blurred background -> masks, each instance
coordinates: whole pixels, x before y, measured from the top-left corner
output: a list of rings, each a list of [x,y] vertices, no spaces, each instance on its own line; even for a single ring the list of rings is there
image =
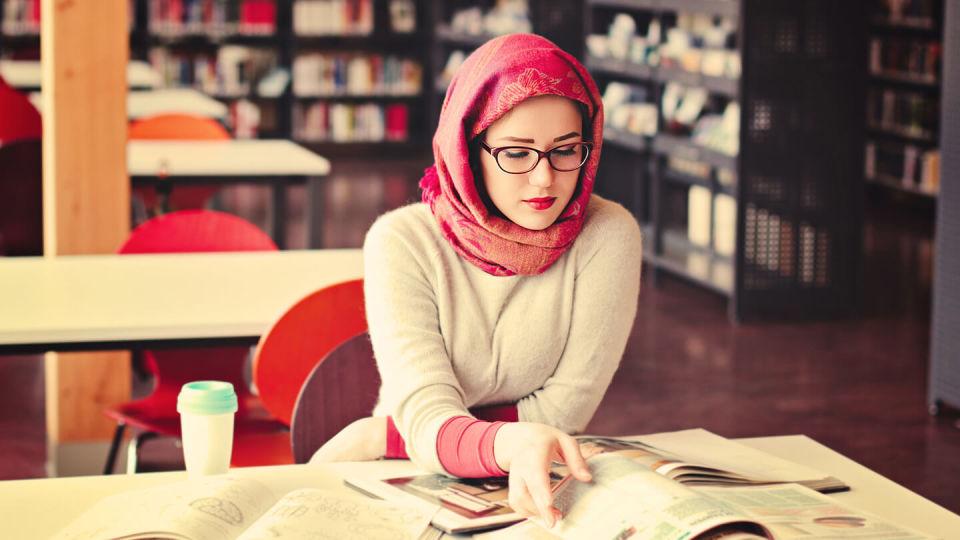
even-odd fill
[[[584,62],[601,88],[606,118],[597,192],[630,208],[644,231],[645,262],[640,310],[620,371],[588,432],[625,435],[702,426],[727,437],[804,433],[955,512],[960,510],[960,437],[955,406],[960,405],[960,256],[960,149],[960,8],[950,0],[186,0],[129,0],[128,139],[286,139],[330,161],[331,172],[305,181],[245,177],[205,184],[170,184],[162,159],[158,171],[137,174],[132,166],[131,226],[175,209],[212,208],[240,216],[264,229],[284,249],[357,248],[373,220],[383,212],[419,200],[418,177],[432,161],[431,140],[448,83],[467,54],[494,35],[518,32],[541,33]],[[40,0],[0,0],[0,255],[42,255]],[[0,479],[47,476],[43,363],[31,355],[0,357]],[[177,467],[176,452],[159,444],[143,457],[157,469]],[[149,393],[153,381],[134,368],[133,395]]]

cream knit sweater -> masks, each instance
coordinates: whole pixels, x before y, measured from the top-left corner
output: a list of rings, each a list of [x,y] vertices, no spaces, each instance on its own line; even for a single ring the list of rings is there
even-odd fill
[[[440,426],[452,416],[467,415],[467,407],[517,402],[520,421],[544,423],[571,433],[583,430],[596,410],[618,366],[636,313],[642,252],[640,230],[632,215],[620,205],[593,195],[584,226],[574,245],[542,275],[494,277],[460,258],[443,237],[428,207],[419,202],[382,215],[369,230],[364,246],[366,312],[374,352],[383,383],[374,415],[392,415],[412,461],[429,471],[444,472],[436,452],[436,439]]]

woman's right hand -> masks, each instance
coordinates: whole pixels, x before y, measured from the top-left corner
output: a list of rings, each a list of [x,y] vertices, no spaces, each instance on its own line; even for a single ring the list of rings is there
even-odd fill
[[[576,440],[571,436],[555,428],[542,424],[521,422],[503,424],[497,433],[494,444],[495,459],[502,470],[509,471],[509,503],[512,508],[525,517],[538,516],[550,527],[563,515],[554,507],[549,474],[552,462],[556,461],[565,463],[576,480],[590,482],[592,477]]]

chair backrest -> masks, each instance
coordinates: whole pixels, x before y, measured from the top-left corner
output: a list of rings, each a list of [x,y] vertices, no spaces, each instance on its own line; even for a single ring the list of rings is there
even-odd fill
[[[210,118],[186,114],[175,114],[171,113],[152,116],[132,122],[128,129],[128,138],[132,140],[230,140],[230,134],[220,123]],[[179,186],[170,193],[168,204],[174,210],[203,208],[211,197],[217,192],[218,188],[210,186]],[[136,187],[133,192],[143,200],[145,206],[152,209],[158,207],[158,198],[154,187]]]
[[[0,144],[5,145],[12,142],[22,140],[33,140],[40,139],[42,131],[40,114],[26,96],[9,86],[0,77],[0,120]]]
[[[336,347],[350,338],[366,331],[367,327],[364,308],[363,280],[354,280],[323,288],[307,296],[288,309],[260,339],[255,353],[253,367],[253,379],[263,405],[273,416],[289,425],[299,390],[313,368]]]
[[[256,251],[277,251],[277,246],[269,236],[256,226],[236,216],[222,212],[207,210],[182,210],[153,218],[143,223],[134,230],[118,251],[122,254],[208,252]]]
[[[37,256],[42,254],[43,247],[42,200],[42,165],[40,140],[22,140],[0,146],[0,255],[17,256]],[[0,129],[7,120],[0,112]]]
[[[302,386],[295,404],[291,429],[291,441],[295,463],[305,463],[327,441],[353,421],[370,415],[377,401],[381,381],[368,334],[364,332],[348,340],[329,353],[311,372]]]
[[[195,115],[170,113],[168,114],[161,114],[137,120],[131,123],[128,129],[128,138],[135,140],[229,140],[231,135],[223,126],[214,119]]]
[[[203,252],[276,251],[277,247],[271,238],[256,226],[238,217],[221,212],[205,210],[183,210],[156,217],[145,222],[135,229],[117,252],[121,254],[145,254]],[[154,400],[175,402],[177,396],[169,394],[178,390],[182,383],[193,380],[214,378],[233,383],[239,396],[248,393],[242,371],[250,347],[210,347],[199,353],[195,350],[153,350],[145,352],[147,369],[157,377]],[[203,361],[197,361],[197,356],[203,356]]]

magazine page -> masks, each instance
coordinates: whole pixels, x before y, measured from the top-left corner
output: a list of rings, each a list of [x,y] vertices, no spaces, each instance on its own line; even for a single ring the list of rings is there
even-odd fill
[[[423,511],[435,511],[432,524],[448,533],[471,532],[515,523],[524,519],[511,509],[508,503],[509,490],[507,477],[465,479],[439,474],[425,474],[404,477],[375,479],[361,478],[346,478],[346,484],[365,493],[390,501],[397,501],[418,506]],[[554,491],[560,488],[568,477],[565,466],[556,466],[551,474],[551,481]]]
[[[307,540],[361,538],[375,540],[418,540],[430,527],[431,513],[423,512],[411,506],[340,495],[318,489],[306,488],[290,492],[283,497],[240,536],[238,540],[264,540],[268,539]]]
[[[796,484],[783,484],[775,486],[728,487],[701,487],[695,489],[762,523],[773,532],[777,540],[806,539],[838,539],[924,540],[934,538],[908,528],[891,523],[866,512],[852,508],[817,492]]]
[[[633,458],[652,467],[658,473],[688,485],[727,485],[796,482],[821,491],[836,491],[848,488],[840,481],[814,469],[791,462],[735,442],[702,429],[692,429],[680,431],[630,437],[609,437],[583,436],[577,437],[585,451],[594,452],[630,449],[635,451]]]
[[[518,526],[480,536],[485,540],[504,540],[510,538],[551,538],[580,539],[685,540],[716,528],[735,524],[742,525],[742,530],[764,534],[763,528],[756,524],[746,524],[746,517],[727,506],[660,475],[626,457],[616,454],[601,454],[588,459],[594,479],[590,484],[573,482],[557,496],[555,504],[565,516],[551,529],[537,531],[533,520]]]
[[[185,481],[117,494],[103,499],[54,537],[64,540],[88,540],[108,538],[156,538],[230,540],[235,538],[264,512],[277,498],[266,485],[255,480],[228,476],[219,476],[196,480]]]

